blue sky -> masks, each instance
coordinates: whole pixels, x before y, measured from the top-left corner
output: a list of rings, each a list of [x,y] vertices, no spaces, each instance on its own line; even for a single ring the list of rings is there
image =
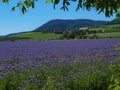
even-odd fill
[[[76,4],[71,4],[69,7],[69,11],[66,11],[60,10],[61,4],[57,6],[55,10],[53,9],[53,5],[51,4],[47,4],[46,5],[45,0],[38,0],[38,3],[37,1],[34,9],[29,9],[23,16],[21,13],[19,9],[18,9],[14,12],[11,11],[11,8],[15,5],[17,0],[16,1],[14,0],[10,0],[9,4],[5,4],[1,3],[1,0],[0,3],[0,35],[6,35],[10,33],[14,33],[27,31],[31,31],[35,29],[48,21],[54,19],[86,19],[101,20],[105,20],[109,21],[114,19],[115,17],[115,15],[108,18],[107,19],[103,13],[99,14],[97,14],[97,13],[94,9],[90,11],[87,11],[82,9],[76,12],[75,10],[76,6]]]

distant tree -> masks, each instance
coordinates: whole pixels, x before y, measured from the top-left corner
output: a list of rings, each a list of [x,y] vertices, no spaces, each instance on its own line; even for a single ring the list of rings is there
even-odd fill
[[[71,3],[75,2],[76,4],[77,2],[76,11],[82,8],[85,8],[87,10],[95,9],[98,13],[104,12],[106,17],[109,17],[113,15],[114,14],[116,14],[117,17],[120,17],[120,0],[49,0],[45,0],[46,3],[53,3],[53,5],[54,9],[56,5],[61,1],[62,3],[61,9],[65,10],[69,10],[68,7],[68,6],[72,4]],[[13,10],[14,12],[17,7],[21,8],[22,13],[24,14],[27,10],[27,8],[34,8],[35,4],[36,1],[39,1],[37,0],[18,0],[18,2],[16,6],[11,9]],[[8,3],[10,1],[8,0],[0,0],[4,3]]]
[[[120,9],[118,9],[116,16],[118,18],[120,18]]]

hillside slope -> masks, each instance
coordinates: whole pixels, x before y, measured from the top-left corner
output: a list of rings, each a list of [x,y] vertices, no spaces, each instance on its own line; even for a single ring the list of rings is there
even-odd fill
[[[108,23],[106,24],[109,25],[113,25],[120,24],[120,18],[116,18],[118,19],[115,19],[111,21]]]
[[[82,27],[98,27],[104,25],[108,23],[108,21],[97,21],[88,19],[84,19],[70,20],[62,20],[57,19],[49,21],[48,22],[34,30],[34,32],[52,32],[59,31],[63,31],[67,30],[65,31],[72,30],[77,30]]]

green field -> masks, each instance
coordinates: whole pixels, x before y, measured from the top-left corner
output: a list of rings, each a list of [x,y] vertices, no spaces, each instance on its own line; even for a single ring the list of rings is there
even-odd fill
[[[49,33],[35,32],[27,32],[29,33],[24,33],[15,35],[9,36],[2,38],[0,38],[0,41],[7,41],[5,40],[9,41],[10,39],[10,41],[21,40],[54,40],[61,39],[59,38],[63,35],[61,34]]]
[[[97,33],[96,35],[98,35],[100,39],[101,38],[120,38],[120,32],[115,32],[111,33]],[[91,34],[88,36],[91,36],[95,34]]]
[[[113,33],[100,33],[96,34],[99,35],[100,38],[120,38],[120,32],[115,32]]]
[[[103,26],[96,28],[91,28],[89,29],[90,31],[94,30],[101,31],[99,30],[104,30],[104,32],[102,33],[96,33],[97,36],[99,36],[99,38],[120,38],[120,24],[116,24],[118,25],[109,25]],[[95,35],[93,34],[89,34],[89,36]]]
[[[102,30],[103,30],[107,33],[114,32],[120,32],[120,24],[116,24],[118,25],[109,25],[103,26],[96,28],[92,28],[89,30],[99,30],[97,31]]]
[[[36,32],[30,32],[28,33],[20,34],[13,36],[10,37],[18,37],[25,38],[23,37],[28,38],[34,40],[50,40],[59,39],[61,35],[61,34],[50,33],[46,33]]]

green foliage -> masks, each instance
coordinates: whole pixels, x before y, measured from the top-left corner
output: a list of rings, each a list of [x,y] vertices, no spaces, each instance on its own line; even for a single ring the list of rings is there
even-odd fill
[[[120,90],[120,63],[118,63],[114,65],[110,65],[110,68],[112,72],[111,83],[108,88],[108,90]]]
[[[118,9],[116,16],[118,19],[120,16],[120,9]]]
[[[116,50],[115,48],[116,51],[120,51],[120,43],[117,43],[115,46]]]
[[[102,1],[94,0],[63,0],[63,5],[61,9],[66,10],[68,10],[68,5],[70,5],[70,3],[74,2],[78,2],[78,4],[76,10],[79,10],[81,8],[86,8],[86,10],[92,10],[90,9],[94,8],[99,12],[97,13],[105,12],[105,16],[107,16],[108,17],[113,15],[115,11],[117,14],[117,11],[120,6],[120,2],[115,0],[110,1],[108,0],[100,0]],[[56,0],[54,1],[58,1],[60,0]],[[54,2],[53,2],[54,4],[56,3]]]
[[[36,70],[32,71],[30,70],[20,71],[15,71],[5,76],[7,77],[2,80],[0,80],[0,88],[3,90],[24,90],[22,89],[29,90],[107,90],[108,86],[110,82],[110,80],[111,74],[108,68],[106,68],[102,67],[105,62],[96,62],[98,61],[94,62],[96,63],[90,62],[86,64],[83,60],[83,62],[79,62],[79,60],[74,60],[69,66],[65,64],[55,64],[57,65],[50,64],[46,64],[41,66]],[[58,66],[57,67],[57,68],[54,67]],[[96,69],[98,70],[95,70]]]
[[[119,11],[120,5],[120,1],[118,0],[111,0],[113,1],[109,0],[46,0],[46,3],[53,3],[53,5],[54,9],[56,5],[62,1],[62,5],[61,9],[66,10],[68,10],[68,6],[72,3],[76,2],[78,3],[76,7],[76,10],[78,10],[82,8],[86,8],[85,9],[90,11],[92,8],[97,9],[95,10],[99,12],[98,13],[104,12],[105,14],[105,16],[109,17],[113,15],[115,13],[117,13],[117,15],[115,16],[119,17],[120,15]],[[27,0],[21,1],[22,0],[18,1],[18,4],[21,4],[16,6],[16,7],[20,7],[23,14],[25,13],[27,8],[34,8],[35,2],[39,0]],[[9,0],[2,0],[3,3],[8,3]],[[12,10],[14,10],[13,8]]]
[[[113,64],[110,65],[110,69],[112,73],[110,84],[108,88],[108,90],[120,90],[120,62],[118,61],[117,63]],[[117,43],[115,46],[116,49],[115,49],[118,53],[120,50],[120,43]],[[118,57],[116,58],[120,60],[120,58]]]
[[[20,86],[22,86],[23,82],[22,84],[23,81],[28,79],[28,75],[32,75],[29,73],[32,73],[28,70],[27,70],[23,72],[22,73],[18,71],[14,71],[8,74],[7,75],[5,78],[6,79],[0,80],[1,84],[0,82],[0,89],[3,90],[20,90]]]
[[[62,35],[63,39],[98,39],[99,37],[100,36],[96,34],[96,31],[84,30],[77,30],[75,31],[68,31],[64,32],[63,37]]]
[[[2,0],[2,2],[7,3],[10,1],[8,0]]]
[[[35,1],[38,1],[36,0],[24,0],[23,2],[21,1],[18,2],[17,5],[12,8],[12,11],[15,11],[17,9],[15,8],[20,8],[22,13],[24,13],[22,14],[26,13],[28,8],[34,8],[35,6]]]

